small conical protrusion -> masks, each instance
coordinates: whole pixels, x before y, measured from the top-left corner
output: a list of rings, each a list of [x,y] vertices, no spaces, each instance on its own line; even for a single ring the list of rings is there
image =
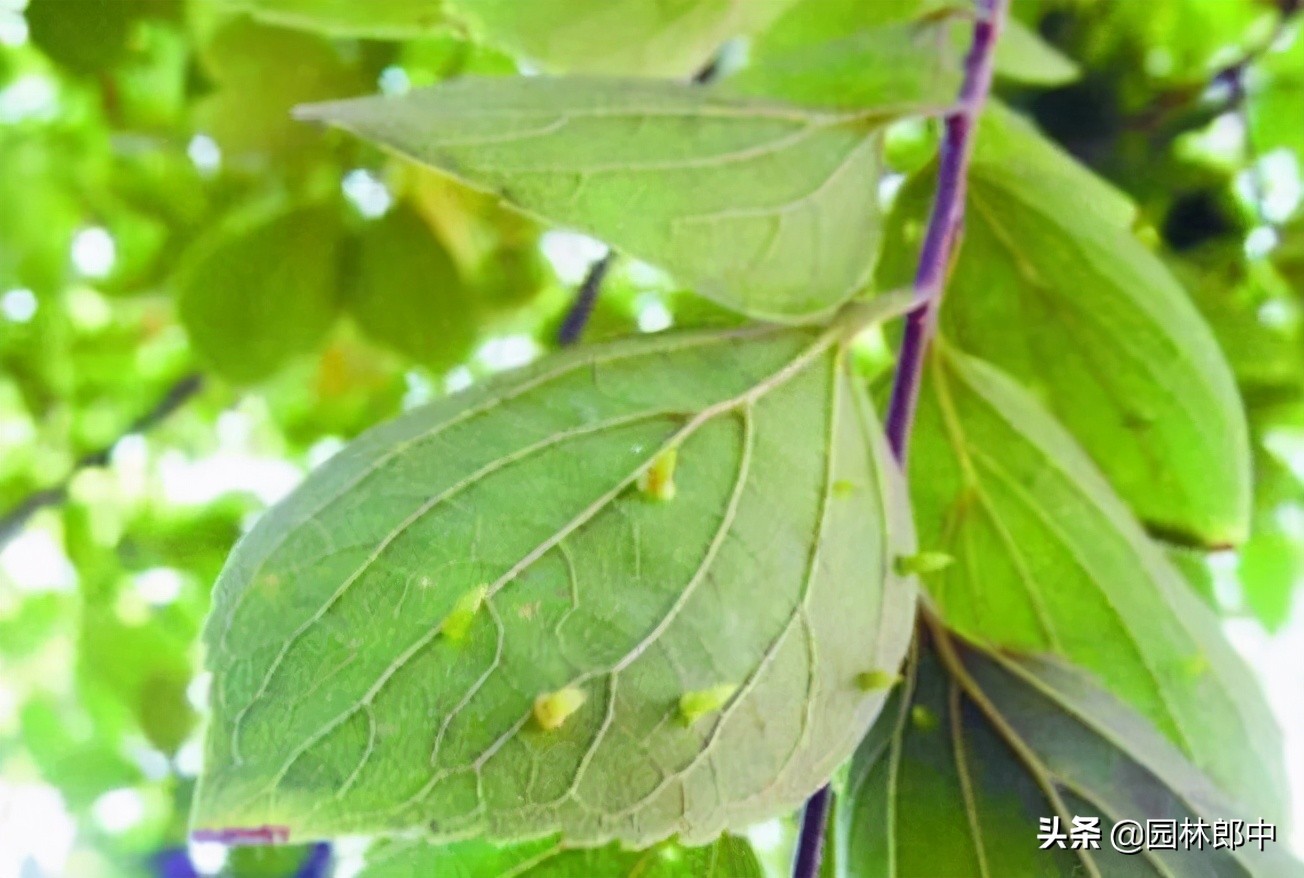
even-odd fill
[[[900,675],[892,672],[877,669],[857,674],[855,680],[856,685],[861,691],[868,692],[889,689],[901,681]]]
[[[637,488],[648,498],[663,502],[672,500],[676,494],[674,475],[677,459],[677,448],[671,447],[660,453],[646,470],[638,476]]]
[[[939,571],[954,563],[955,558],[949,554],[933,551],[925,551],[913,555],[897,557],[894,562],[894,569],[897,574],[902,576],[926,574]]]
[[[681,719],[685,725],[691,725],[702,717],[722,709],[739,689],[736,684],[722,684],[706,689],[685,693],[680,697],[678,706]]]
[[[575,687],[567,687],[557,691],[540,695],[535,700],[533,707],[533,715],[536,723],[544,730],[554,730],[562,726],[570,716],[580,709],[587,699],[586,693]]]
[[[482,607],[488,592],[488,585],[480,585],[465,594],[458,600],[453,609],[440,625],[440,634],[454,643],[463,641],[475,617]]]

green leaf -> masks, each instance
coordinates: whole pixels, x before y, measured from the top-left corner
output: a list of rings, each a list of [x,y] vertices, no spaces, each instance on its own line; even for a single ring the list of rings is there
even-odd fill
[[[1157,878],[1216,875],[1287,877],[1300,868],[1274,841],[1263,854],[1252,844],[1234,850],[1211,847],[1214,821],[1258,818],[1221,793],[1157,732],[1077,669],[1043,658],[1015,658],[980,652],[948,637],[942,644],[923,648],[908,686],[895,697],[879,722],[854,757],[847,793],[839,804],[836,844],[848,878],[986,878],[990,876],[1153,876]],[[1184,820],[1205,822],[1204,850],[1153,850],[1129,856],[1115,852],[1109,834],[1118,820],[1173,820],[1178,833]],[[1039,848],[1040,820],[1057,818],[1066,837],[1075,817],[1100,818],[1100,849]],[[938,720],[929,726],[910,721],[920,711]]]
[[[1026,391],[994,368],[944,346],[928,366],[928,391],[922,402],[912,450],[912,488],[921,546],[954,555],[957,563],[928,577],[929,591],[944,621],[965,636],[994,647],[1057,654],[1085,668],[1153,723],[1219,784],[1267,817],[1281,814],[1284,800],[1280,737],[1253,677],[1221,636],[1216,619],[1135,521],[1082,450]]]
[[[53,60],[77,74],[95,74],[118,63],[128,54],[133,30],[140,20],[150,16],[165,16],[173,14],[180,5],[170,0],[30,0],[23,13],[29,28],[32,42]]]
[[[340,237],[338,212],[324,207],[304,207],[269,211],[259,209],[252,215],[242,216],[217,230],[188,256],[176,282],[180,317],[196,350],[227,378],[243,384],[268,376],[294,355],[314,348],[335,319],[338,308],[336,252]]]
[[[592,234],[639,258],[662,266],[704,295],[756,317],[792,321],[823,317],[865,285],[872,271],[881,238],[877,202],[883,115],[820,112],[770,102],[726,97],[701,88],[665,82],[627,80],[467,79],[398,97],[365,98],[301,108],[300,117],[332,122],[475,186],[495,192],[507,202],[547,220]]]
[[[1034,31],[1015,18],[1005,22],[996,50],[995,61],[995,71],[998,76],[1024,83],[1040,86],[1058,86],[1074,81],[1079,77],[1080,71],[1077,65],[1057,49],[1047,43]]]
[[[253,162],[265,162],[270,158],[281,158],[301,170],[321,144],[320,134],[294,122],[289,111],[297,103],[369,91],[372,85],[351,66],[338,48],[325,39],[309,33],[264,25],[242,16],[223,25],[200,53],[216,88],[193,106],[195,128],[212,136],[226,156]]]
[[[973,27],[965,17],[953,14],[865,29],[828,42],[753,55],[747,68],[720,84],[730,92],[785,100],[805,106],[856,109],[868,107],[891,107],[904,112],[937,112],[955,103],[962,79],[962,44]]]
[[[466,359],[478,336],[478,310],[474,292],[466,286],[446,249],[415,210],[402,205],[381,219],[367,224],[360,236],[356,275],[345,287],[344,307],[371,338],[437,370],[444,370]]]
[[[766,26],[792,4],[793,0],[668,0],[532,0],[527,4],[516,0],[453,0],[454,7],[466,18],[472,30],[550,71],[592,74],[688,77],[704,67],[728,39],[754,32]]]
[[[835,327],[820,333],[752,327],[732,332],[662,335],[573,352],[410,414],[366,434],[265,516],[237,548],[219,581],[205,638],[213,677],[212,716],[194,823],[201,830],[278,826],[292,838],[421,828],[438,840],[480,834],[493,842],[560,834],[568,844],[649,844],[674,834],[691,845],[795,808],[848,757],[887,696],[856,685],[861,671],[896,669],[910,636],[914,586],[893,572],[893,559],[914,549],[901,487]],[[725,683],[739,687],[722,709],[689,725],[681,721],[681,696]],[[673,500],[651,499],[636,487],[641,475],[671,448],[677,449]],[[482,585],[485,593],[459,639],[442,636],[444,623]]]
[[[545,839],[503,848],[479,841],[460,842],[444,846],[424,840],[385,841],[368,853],[366,865],[358,878],[489,878],[506,875],[515,878],[724,878],[764,878],[764,872],[749,844],[742,838],[726,835],[706,847],[687,848],[668,842],[641,851],[627,850],[615,845],[592,849],[567,849],[556,841]]]
[[[1057,150],[1010,114],[993,111],[984,118],[970,181],[964,243],[952,274],[942,321],[944,332],[959,348],[993,362],[1033,390],[1076,437],[1140,517],[1155,530],[1180,542],[1217,546],[1240,542],[1246,535],[1250,505],[1250,473],[1247,428],[1233,378],[1210,331],[1163,263],[1132,234],[1133,209],[1126,199]],[[909,278],[928,196],[924,176],[904,191],[888,236],[880,285],[889,289]]]
[[[447,25],[444,0],[318,0],[215,0],[217,5],[251,13],[264,20],[289,27],[305,28],[338,35],[382,39],[405,39],[427,35]]]

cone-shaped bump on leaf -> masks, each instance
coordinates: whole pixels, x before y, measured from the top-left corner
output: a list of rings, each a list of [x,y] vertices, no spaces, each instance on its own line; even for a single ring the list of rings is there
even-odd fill
[[[620,250],[667,269],[686,285],[726,306],[756,317],[792,322],[822,318],[867,284],[878,254],[882,225],[876,209],[883,127],[891,115],[867,109],[853,113],[808,109],[757,99],[730,97],[686,84],[655,80],[505,78],[464,79],[400,96],[373,97],[301,107],[299,117],[333,123],[481,189],[543,219],[596,236]]]
[[[795,0],[691,0],[669,4],[662,0],[484,0],[451,0],[450,5],[483,38],[525,57],[548,71],[608,75],[637,75],[687,78],[705,66],[728,40],[764,28]]]
[[[953,555],[958,562],[928,577],[927,584],[937,610],[949,626],[978,642],[1017,650],[1058,654],[1096,674],[1111,691],[1143,714],[1219,784],[1266,816],[1281,816],[1285,799],[1281,747],[1278,731],[1252,674],[1223,638],[1215,615],[1189,588],[1158,545],[1149,538],[1072,437],[1021,386],[991,366],[942,344],[930,361],[913,440],[911,485],[921,541]]]
[[[284,825],[293,838],[419,828],[439,839],[478,833],[498,842],[561,833],[568,844],[649,844],[675,834],[691,845],[794,809],[848,758],[888,694],[858,689],[854,676],[866,667],[897,668],[911,633],[915,584],[894,573],[892,559],[915,550],[904,490],[837,330],[752,329],[661,335],[567,353],[399,418],[366,434],[324,465],[241,540],[219,580],[205,636],[213,686],[205,772],[197,792],[196,828]],[[679,447],[674,504],[649,503],[633,488],[639,476],[669,447]],[[560,727],[544,734],[532,721],[535,696],[580,687],[589,700]],[[725,680],[739,690],[722,710],[687,727],[677,721],[680,696]],[[489,583],[479,617],[461,644],[447,644],[438,627],[470,588]],[[831,499],[838,479],[864,486],[854,499]]]
[[[717,685],[706,689],[689,692],[682,695],[679,700],[679,710],[681,721],[690,725],[700,719],[723,709],[738,690],[738,685],[729,683]]]
[[[480,584],[462,596],[440,626],[440,633],[445,637],[455,642],[461,642],[466,636],[476,616],[480,612],[489,589],[488,584]]]
[[[890,688],[900,682],[901,678],[898,673],[877,669],[859,673],[856,677],[856,685],[865,691],[871,691]]]
[[[894,563],[897,572],[902,575],[919,575],[937,572],[953,564],[955,560],[953,556],[944,552],[926,551],[911,555],[898,557]]]
[[[236,10],[245,11],[265,20],[290,27],[303,28],[344,36],[384,39],[405,39],[431,34],[447,23],[444,0],[369,0],[362,4],[354,0],[215,0],[218,5]]]
[[[365,865],[357,878],[487,878],[504,875],[513,878],[764,878],[765,872],[747,839],[726,834],[704,847],[684,847],[671,841],[640,850],[629,850],[616,845],[584,849],[566,848],[553,839],[542,839],[501,847],[478,840],[445,844],[418,839],[393,840],[379,843],[367,852]]]
[[[534,720],[542,730],[551,731],[559,728],[577,711],[587,702],[587,696],[584,691],[576,687],[567,687],[557,691],[543,694],[536,698],[533,707]]]
[[[199,243],[185,258],[176,282],[179,314],[196,350],[227,379],[244,384],[265,378],[296,354],[312,349],[331,326],[338,313],[337,247],[342,233],[336,211],[318,207],[258,206],[228,221]]]
[[[846,878],[993,878],[997,876],[1184,878],[1191,876],[1244,876],[1248,878],[1288,878],[1302,873],[1278,841],[1261,854],[1255,846],[1212,850],[1212,824],[1216,821],[1262,817],[1223,794],[1150,725],[1107,693],[1086,674],[1052,659],[1015,658],[982,652],[950,637],[945,657],[930,644],[919,649],[918,660],[855,756],[837,814],[835,844]],[[1111,848],[1110,829],[1120,819],[1146,820],[1205,821],[1205,850],[1157,850],[1126,857]],[[1066,835],[1075,817],[1100,818],[1100,849],[1039,849],[1040,819],[1057,817]],[[922,710],[938,721],[922,726],[907,718]]]
[[[639,477],[637,481],[638,490],[651,499],[662,501],[672,500],[676,493],[674,474],[677,457],[677,449],[672,447],[659,454],[652,463]]]
[[[1145,523],[1178,542],[1222,547],[1245,538],[1250,507],[1250,452],[1244,415],[1231,372],[1206,324],[1164,263],[1134,235],[1135,209],[1122,195],[1088,172],[1007,111],[994,108],[982,120],[970,182],[964,239],[941,319],[943,331],[957,347],[995,363],[1034,391],[1079,441]],[[909,229],[919,229],[930,198],[931,171],[926,171],[904,188],[890,223],[880,282],[887,285],[910,276],[918,243]]]

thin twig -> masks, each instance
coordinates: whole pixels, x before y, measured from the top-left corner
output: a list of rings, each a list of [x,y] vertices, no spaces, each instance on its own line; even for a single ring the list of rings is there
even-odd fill
[[[32,516],[43,509],[63,503],[67,498],[71,483],[77,474],[84,469],[103,466],[108,463],[114,447],[126,436],[144,432],[165,419],[200,392],[203,386],[203,377],[195,372],[185,376],[170,387],[152,408],[137,418],[115,439],[102,447],[79,457],[59,484],[32,492],[0,517],[0,550],[20,534]]]
[[[593,262],[577,291],[575,298],[558,332],[557,341],[558,345],[563,347],[570,346],[578,342],[592,314],[602,285],[615,259],[615,250],[608,250],[603,256]]]
[[[958,243],[963,220],[968,167],[973,152],[973,136],[977,118],[991,90],[995,48],[1010,0],[979,0],[971,47],[965,59],[965,77],[957,110],[947,116],[940,156],[938,184],[913,285],[915,307],[909,314],[896,367],[885,432],[894,456],[903,467],[922,378],[925,352],[934,333],[947,271]],[[807,801],[794,862],[793,878],[815,878],[819,870],[831,793],[826,785]]]
[[[592,314],[606,277],[616,258],[615,249],[608,249],[606,253],[591,264],[558,331],[557,342],[560,347],[572,346],[578,342]],[[718,76],[723,58],[718,54],[688,80],[693,85],[708,85]]]

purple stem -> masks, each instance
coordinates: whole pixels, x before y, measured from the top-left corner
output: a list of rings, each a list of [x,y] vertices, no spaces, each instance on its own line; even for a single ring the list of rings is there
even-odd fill
[[[987,98],[993,76],[994,51],[1009,0],[978,0],[978,12],[971,46],[965,61],[965,77],[957,110],[945,118],[945,133],[941,148],[937,188],[914,281],[916,308],[909,313],[896,369],[885,429],[890,448],[898,461],[904,466],[922,376],[925,352],[934,334],[947,271],[957,244],[963,220],[968,167],[973,150],[973,132],[977,116]]]
[[[994,52],[1009,0],[978,0],[972,43],[965,60],[965,76],[957,108],[946,117],[936,192],[913,285],[916,305],[908,316],[895,372],[885,431],[893,456],[904,467],[923,371],[925,353],[934,334],[947,271],[958,242],[963,221],[967,172],[973,149],[973,133],[976,120],[990,92],[994,63]],[[828,785],[814,794],[806,804],[794,862],[793,878],[816,878],[824,845],[824,831],[832,796]]]

